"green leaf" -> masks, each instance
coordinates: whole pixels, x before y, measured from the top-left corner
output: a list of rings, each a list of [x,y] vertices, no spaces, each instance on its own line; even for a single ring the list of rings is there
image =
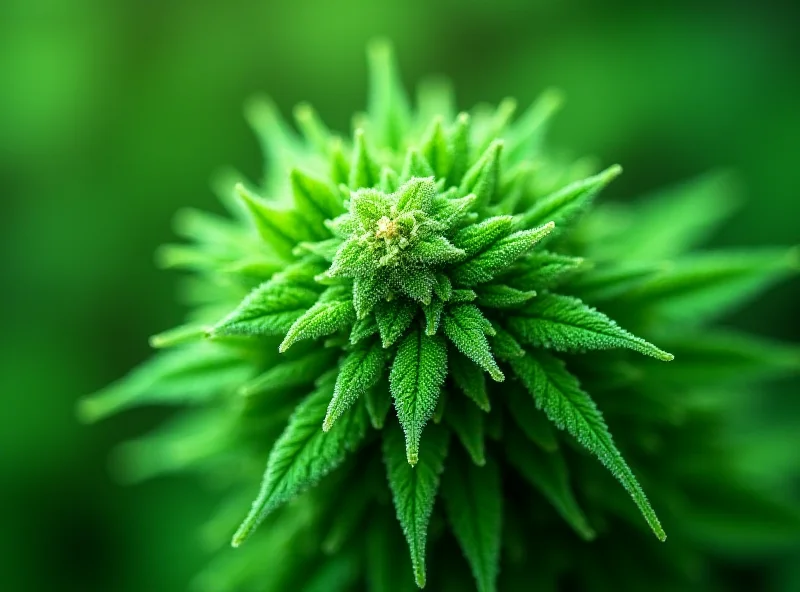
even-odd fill
[[[322,294],[317,302],[293,323],[279,347],[279,352],[284,352],[294,343],[303,339],[314,339],[331,334],[355,322],[355,313],[352,300],[347,292],[338,287],[332,287]]]
[[[576,378],[570,374],[560,360],[544,352],[538,352],[535,357],[529,354],[510,362],[513,370],[534,398],[537,405],[559,429],[565,430],[575,437],[579,443],[596,456],[611,472],[629,493],[653,531],[660,540],[665,540],[666,536],[655,514],[637,480],[617,449],[600,412],[590,397],[581,388]]]
[[[301,133],[309,146],[313,148],[320,153],[327,154],[329,151],[332,136],[330,131],[321,119],[315,109],[307,103],[301,103],[296,106],[293,111],[294,118]]]
[[[584,258],[572,257],[546,252],[534,252],[529,254],[515,264],[503,275],[502,280],[511,286],[523,291],[532,290],[541,290],[554,287],[572,276],[574,272],[584,266]]]
[[[498,589],[496,584],[499,568],[502,520],[502,494],[500,473],[496,464],[490,459],[485,466],[481,468],[463,460],[462,455],[454,454],[449,459],[447,468],[442,479],[442,496],[449,521],[455,535],[468,562],[480,592],[493,592]]]
[[[293,169],[290,176],[295,205],[298,213],[307,219],[314,220],[320,226],[325,219],[332,219],[346,211],[341,199],[328,184],[313,177],[298,169]]]
[[[528,301],[536,295],[536,291],[523,291],[503,284],[482,285],[476,289],[477,297],[477,304],[483,307],[504,309],[505,308],[515,308],[521,304]]]
[[[426,327],[425,331],[427,335],[431,336],[436,334],[439,326],[444,306],[444,304],[441,300],[435,299],[430,304],[421,306],[426,320]]]
[[[435,179],[431,176],[427,176],[423,178],[416,177],[411,179],[402,185],[396,192],[397,200],[397,211],[401,213],[405,212],[409,212],[417,210],[426,212],[430,209],[433,199],[436,194],[436,186]]]
[[[334,390],[322,427],[323,431],[329,431],[336,421],[362,394],[379,380],[386,362],[385,353],[378,340],[373,340],[372,342],[357,346],[350,352],[341,363]]]
[[[623,329],[605,315],[586,305],[577,298],[553,294],[544,294],[534,299],[522,309],[514,311],[512,320],[506,325],[527,344],[554,349],[558,351],[577,351],[627,348],[663,361],[673,360],[673,355],[659,349],[655,346]]]
[[[613,165],[597,175],[572,183],[560,190],[548,196],[537,201],[534,206],[521,216],[521,227],[526,228],[540,225],[550,221],[560,224],[571,219],[578,213],[584,210],[602,189],[622,172],[622,168],[618,165]]]
[[[448,424],[453,430],[475,464],[483,467],[486,463],[484,435],[484,413],[475,405],[471,401],[467,401],[460,397],[450,397],[445,418]]]
[[[363,229],[367,231],[373,230],[378,220],[391,214],[391,204],[387,196],[378,190],[366,188],[368,189],[360,189],[352,193],[350,199],[350,205],[351,211]]]
[[[455,349],[450,349],[449,359],[450,363],[450,373],[456,385],[483,411],[488,413],[491,408],[487,390],[486,377],[482,369]]]
[[[417,148],[410,148],[407,153],[400,176],[401,183],[410,179],[423,177],[430,178],[432,181],[435,173],[431,166]],[[408,211],[407,208],[401,211]]]
[[[383,41],[375,41],[368,46],[369,80],[369,96],[368,109],[370,117],[370,121],[375,127],[378,141],[383,145],[395,149],[399,147],[405,135],[410,116],[408,101],[397,70],[396,60],[390,45]]]
[[[417,465],[413,467],[406,462],[403,443],[403,435],[397,427],[393,426],[383,429],[383,455],[387,470],[387,475],[398,519],[408,544],[416,583],[421,589],[426,584],[426,573],[425,559],[428,524],[438,490],[440,475],[443,469],[448,447],[448,436],[447,431],[437,426],[430,427],[425,448],[421,450]]]
[[[373,310],[373,308],[385,298],[390,290],[386,279],[382,273],[371,274],[355,277],[353,282],[353,303],[356,313],[358,319],[362,319]]]
[[[350,343],[354,345],[363,339],[372,335],[378,333],[378,327],[374,315],[370,314],[363,318],[355,320],[350,336]]]
[[[253,290],[235,310],[214,326],[210,332],[210,337],[229,335],[279,335],[285,333],[319,298],[319,292],[308,288],[281,281],[268,281]]]
[[[566,522],[585,540],[595,539],[595,533],[577,502],[570,486],[567,467],[563,457],[559,451],[547,452],[525,440],[516,429],[506,435],[506,450],[507,458],[523,477],[542,493]]]
[[[423,137],[421,148],[421,152],[425,159],[432,169],[437,178],[446,178],[449,172],[452,159],[451,148],[443,128],[443,121],[441,116],[434,118],[430,126]]]
[[[538,409],[533,399],[526,393],[517,388],[511,388],[506,393],[505,399],[509,410],[514,420],[528,439],[532,441],[545,451],[550,452],[558,450],[559,446],[552,425],[542,411]]]
[[[471,195],[460,198],[451,198],[446,194],[434,197],[429,213],[431,218],[443,224],[445,228],[449,229],[458,227],[459,223],[467,218],[476,201],[476,197]]]
[[[658,371],[654,379],[677,385],[710,386],[721,383],[740,384],[779,376],[800,374],[800,345],[784,343],[726,330],[703,328],[692,330],[682,330],[664,338],[665,343],[677,353],[676,362],[663,372],[654,367],[651,371]]]
[[[597,211],[600,218],[613,217],[614,222],[623,221],[617,231],[597,245],[598,255],[604,258],[632,260],[643,262],[673,257],[679,255],[707,239],[720,223],[729,217],[740,201],[739,185],[731,174],[716,172],[661,190],[654,194],[637,200],[628,210],[620,212],[618,208]]]
[[[451,141],[453,158],[451,168],[447,180],[447,186],[457,186],[461,184],[468,167],[470,158],[470,145],[471,125],[470,116],[466,113],[460,113],[457,118],[454,130],[451,135]]]
[[[80,401],[77,413],[82,421],[93,422],[128,408],[151,404],[168,405],[205,403],[210,399],[252,377],[253,371],[251,365],[233,350],[216,347],[206,341],[159,352],[123,379]]]
[[[307,354],[296,360],[285,361],[272,366],[262,374],[239,387],[239,392],[244,396],[252,396],[258,394],[269,393],[292,388],[313,383],[335,360],[336,352],[329,349],[318,349]]]
[[[508,332],[501,327],[495,327],[495,335],[491,336],[491,343],[493,351],[498,359],[508,362],[516,358],[524,356],[525,352],[515,338]]]
[[[414,327],[400,343],[390,372],[390,387],[400,423],[405,433],[407,457],[409,465],[416,465],[419,457],[419,444],[423,428],[433,414],[447,371],[447,350],[443,339],[438,336],[428,336],[418,327]]]
[[[372,426],[376,429],[382,429],[392,403],[392,399],[387,379],[383,378],[365,392],[365,402]]]
[[[537,155],[540,151],[549,122],[554,114],[560,107],[563,102],[563,98],[560,92],[554,89],[548,89],[522,114],[508,134],[507,147],[506,153],[510,161],[522,160],[523,158]]]
[[[348,452],[356,449],[366,434],[367,419],[363,406],[355,407],[327,433],[319,429],[324,417],[332,391],[331,386],[326,385],[317,389],[297,407],[285,430],[275,443],[270,454],[259,494],[250,512],[233,537],[232,544],[236,548],[247,539],[268,514],[278,507],[314,485],[323,477],[341,464]]]
[[[434,288],[437,284],[435,271],[429,267],[407,265],[396,271],[394,278],[394,286],[399,292],[420,303],[425,304],[429,303],[432,299]]]
[[[388,348],[398,340],[405,332],[409,328],[417,310],[417,306],[412,302],[403,298],[399,298],[385,303],[375,311],[375,316],[382,342],[384,348]]]
[[[460,230],[453,238],[453,244],[464,251],[466,255],[470,257],[484,251],[501,239],[509,234],[513,226],[514,220],[513,216],[496,216],[487,219],[477,224],[471,224]]]
[[[434,236],[417,242],[408,252],[409,256],[421,264],[428,266],[437,266],[458,261],[462,259],[465,255],[464,251],[456,247],[445,238],[440,236]]]
[[[486,250],[479,254],[457,265],[452,271],[451,276],[454,281],[466,286],[473,286],[477,284],[488,282],[510,265],[518,258],[527,252],[538,242],[552,231],[554,227],[553,221],[535,229],[519,231],[499,240]]]
[[[379,166],[370,153],[367,147],[363,129],[357,129],[354,137],[355,145],[349,169],[348,186],[352,189],[372,188],[378,186],[380,179]]]
[[[486,321],[479,308],[471,304],[461,304],[447,308],[443,317],[443,324],[445,334],[461,352],[490,374],[495,381],[501,381],[505,378],[497,365],[485,335]]]
[[[463,196],[473,193],[476,197],[476,209],[484,208],[494,199],[498,186],[500,171],[500,159],[503,147],[503,140],[494,140],[476,162],[464,175],[459,187],[459,193]]]
[[[655,311],[670,321],[680,322],[707,321],[733,309],[782,279],[800,270],[800,248],[788,249],[765,249],[742,252],[715,252],[694,254],[678,260],[659,274],[655,274],[625,295],[625,300]]]
[[[279,209],[269,206],[265,201],[248,190],[242,183],[236,185],[236,191],[244,204],[256,229],[261,237],[272,249],[276,254],[284,258],[289,259],[295,246],[299,242],[316,238],[305,230],[307,227],[301,218],[299,218],[294,210]]]

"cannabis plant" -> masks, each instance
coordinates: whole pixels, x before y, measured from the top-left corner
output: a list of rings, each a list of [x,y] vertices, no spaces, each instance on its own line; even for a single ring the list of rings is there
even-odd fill
[[[266,176],[256,187],[230,175],[218,183],[229,218],[185,210],[176,228],[191,243],[165,246],[158,255],[162,264],[191,271],[182,293],[191,308],[187,324],[151,338],[159,353],[127,378],[81,403],[80,412],[90,421],[138,404],[180,404],[186,408],[161,430],[122,447],[118,462],[135,479],[184,468],[201,472],[227,500],[204,533],[219,555],[196,581],[203,590],[404,590],[429,583],[436,590],[646,589],[713,589],[715,568],[705,555],[710,541],[735,538],[737,520],[760,520],[788,535],[796,525],[796,516],[745,488],[732,452],[722,445],[718,391],[798,364],[791,348],[703,326],[795,268],[797,257],[785,250],[685,253],[729,212],[724,180],[709,176],[635,205],[592,206],[599,192],[622,172],[616,164],[594,175],[589,161],[570,162],[544,152],[543,136],[560,96],[548,91],[517,119],[513,100],[457,114],[448,88],[441,83],[422,86],[414,109],[403,92],[389,48],[377,43],[370,51],[371,80],[368,111],[355,117],[352,138],[333,134],[307,104],[294,110],[298,133],[284,124],[270,100],[253,100],[246,112],[265,152]]]

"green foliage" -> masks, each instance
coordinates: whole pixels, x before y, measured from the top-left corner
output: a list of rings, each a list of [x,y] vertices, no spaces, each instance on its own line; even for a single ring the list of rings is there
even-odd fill
[[[548,92],[515,122],[513,101],[456,115],[450,93],[442,86],[426,86],[416,110],[403,92],[389,47],[378,43],[370,49],[371,81],[368,113],[357,118],[352,140],[331,133],[307,105],[295,111],[300,137],[288,128],[269,101],[254,101],[247,110],[267,158],[267,177],[260,188],[231,184],[226,204],[239,221],[230,222],[194,213],[180,217],[179,230],[195,243],[162,251],[163,262],[192,270],[198,285],[188,323],[151,339],[163,351],[123,381],[82,402],[79,412],[89,421],[138,404],[194,405],[196,414],[126,448],[140,475],[189,468],[217,476],[236,500],[256,485],[258,466],[268,462],[256,500],[232,539],[240,559],[224,562],[205,580],[213,591],[263,585],[296,589],[337,589],[402,590],[411,573],[418,586],[434,580],[438,589],[459,589],[460,575],[449,568],[455,538],[481,591],[528,589],[534,584],[516,581],[525,551],[549,547],[538,560],[547,568],[533,575],[541,589],[554,589],[567,573],[579,586],[641,590],[629,582],[649,581],[648,564],[701,563],[728,531],[709,521],[684,522],[704,511],[696,468],[701,465],[707,506],[741,491],[745,478],[720,458],[714,406],[692,394],[695,389],[731,388],[740,372],[755,380],[798,369],[797,348],[709,331],[701,326],[797,269],[797,252],[688,253],[726,213],[719,184],[704,180],[656,197],[642,206],[593,207],[600,192],[622,171],[618,165],[583,179],[545,154],[543,132],[560,99]],[[611,545],[635,563],[621,582],[595,578],[592,554]],[[799,518],[754,491],[751,521],[791,529]],[[676,550],[637,543],[641,530],[666,539],[656,509],[675,533]],[[396,515],[410,555],[412,568],[396,575],[398,533],[388,520]],[[674,570],[685,578],[679,590],[703,585],[691,569]],[[675,350],[670,354],[633,333],[637,332]],[[567,558],[567,564],[546,561],[550,553]],[[436,503],[441,474],[443,509]]]

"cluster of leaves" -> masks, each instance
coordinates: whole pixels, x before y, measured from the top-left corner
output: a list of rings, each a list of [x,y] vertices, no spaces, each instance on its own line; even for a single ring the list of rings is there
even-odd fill
[[[789,347],[698,327],[791,272],[797,257],[783,250],[686,254],[726,212],[725,181],[709,177],[631,208],[598,207],[585,216],[595,197],[621,170],[617,165],[593,175],[586,161],[566,164],[544,154],[542,138],[559,97],[550,91],[514,121],[514,101],[455,115],[449,90],[439,82],[421,87],[416,110],[411,110],[387,46],[377,44],[370,51],[372,79],[368,113],[356,117],[352,143],[331,133],[306,104],[294,111],[301,137],[284,125],[270,101],[254,100],[247,112],[266,154],[267,174],[260,188],[245,186],[233,173],[219,180],[220,194],[234,220],[187,210],[178,219],[178,231],[194,243],[164,247],[159,254],[164,265],[192,270],[183,293],[193,309],[187,324],[151,339],[163,351],[129,377],[81,403],[81,414],[93,420],[136,404],[185,404],[190,408],[159,432],[123,446],[119,456],[130,477],[141,478],[169,470],[195,468],[230,492],[230,500],[207,528],[210,541],[224,540],[267,458],[260,493],[232,539],[236,548],[267,523],[241,550],[224,552],[197,581],[206,590],[353,589],[402,590],[435,578],[437,589],[465,590],[453,536],[480,591],[554,588],[568,579],[588,590],[614,580],[619,589],[660,589],[652,574],[662,571],[663,590],[708,581],[703,545],[720,531],[729,539],[733,527],[698,518],[739,504],[754,508],[771,536],[791,536],[797,517],[746,489],[720,440],[717,401],[708,393],[731,380],[796,370],[800,357]],[[665,532],[622,451],[627,453],[677,534],[675,547],[654,547],[639,534],[644,527],[665,541]],[[412,570],[396,570],[399,530],[404,536]],[[627,329],[659,338],[679,359],[638,337]],[[584,543],[597,537],[625,541],[597,547]],[[609,560],[612,546],[628,560]]]

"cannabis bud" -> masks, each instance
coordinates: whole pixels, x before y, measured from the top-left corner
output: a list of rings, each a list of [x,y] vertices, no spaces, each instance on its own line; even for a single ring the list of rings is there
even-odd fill
[[[369,111],[356,119],[352,142],[331,133],[307,105],[295,111],[300,138],[282,123],[272,103],[256,100],[247,111],[267,157],[267,175],[261,187],[220,182],[234,220],[186,211],[177,224],[192,246],[166,246],[159,255],[165,264],[194,272],[185,292],[193,308],[189,324],[152,338],[155,348],[169,348],[123,382],[82,403],[82,414],[94,419],[131,405],[153,402],[186,403],[191,408],[164,431],[122,448],[122,460],[134,477],[193,466],[231,490],[232,504],[210,529],[218,541],[252,489],[254,473],[267,460],[260,492],[232,541],[237,548],[265,521],[264,533],[225,559],[201,579],[210,590],[239,589],[242,580],[259,580],[259,589],[312,589],[310,577],[334,590],[332,581],[358,582],[365,573],[370,590],[404,589],[389,565],[396,561],[394,530],[383,518],[395,513],[407,542],[416,585],[426,584],[426,544],[430,534],[437,544],[435,572],[445,573],[451,530],[481,591],[496,590],[503,540],[512,564],[528,541],[555,528],[554,549],[580,544],[553,526],[558,515],[584,540],[612,532],[618,516],[630,519],[615,490],[585,460],[587,450],[619,481],[659,540],[667,536],[621,451],[638,450],[639,466],[657,469],[674,405],[689,413],[691,402],[660,397],[665,385],[686,380],[677,362],[676,376],[621,349],[669,362],[673,356],[627,330],[642,330],[680,348],[726,348],[710,336],[690,337],[679,322],[737,302],[730,279],[748,293],[788,268],[775,253],[698,256],[661,264],[698,238],[712,218],[706,179],[686,222],[674,215],[686,200],[660,200],[637,218],[602,209],[596,216],[582,216],[600,190],[622,171],[617,165],[587,177],[586,162],[565,164],[543,153],[543,133],[560,100],[550,91],[514,121],[514,101],[457,115],[445,86],[423,86],[416,111],[409,107],[387,46],[377,43],[370,52],[372,78]],[[626,445],[617,447],[593,394],[610,403]],[[531,512],[528,506],[542,497],[551,510]],[[433,510],[441,494],[446,520]]]

